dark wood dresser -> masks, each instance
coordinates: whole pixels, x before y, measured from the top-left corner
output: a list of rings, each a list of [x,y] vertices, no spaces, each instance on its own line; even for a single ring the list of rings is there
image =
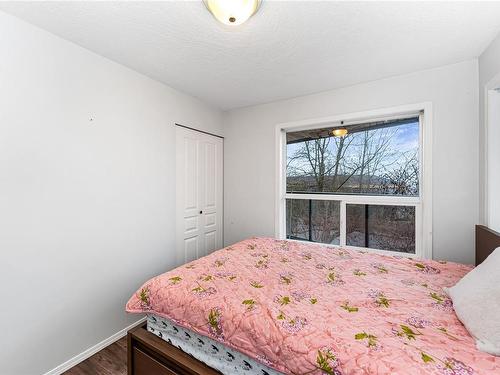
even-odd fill
[[[219,371],[214,370],[198,360],[146,330],[146,323],[145,323],[130,330],[127,335],[128,347],[128,375],[221,375]]]

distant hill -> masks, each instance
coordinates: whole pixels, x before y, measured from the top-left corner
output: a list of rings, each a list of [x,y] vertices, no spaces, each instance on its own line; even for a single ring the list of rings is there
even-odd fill
[[[396,188],[392,186],[388,180],[383,177],[375,175],[368,176],[354,175],[338,175],[336,179],[332,176],[324,176],[323,192],[332,192],[348,194],[356,193],[373,194],[395,194]],[[287,179],[287,192],[318,192],[317,182],[314,176],[289,176]]]

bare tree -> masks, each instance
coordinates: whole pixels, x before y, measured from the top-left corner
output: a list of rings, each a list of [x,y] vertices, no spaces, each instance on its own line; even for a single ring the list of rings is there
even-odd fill
[[[383,193],[387,193],[399,195],[418,195],[419,189],[419,163],[417,153],[418,152],[414,151],[413,152],[400,155],[396,166],[390,169],[386,169],[382,180],[381,189]]]
[[[393,157],[394,153],[390,148],[392,138],[396,135],[396,131],[392,129],[381,129],[377,131],[364,131],[359,136],[361,139],[359,158],[356,169],[358,176],[358,192],[364,192],[371,189],[372,178],[380,172],[380,167],[382,163],[386,166],[390,163],[390,159]]]
[[[300,176],[313,177],[315,181],[315,190],[320,191],[324,191],[324,186],[325,178],[332,167],[331,151],[329,148],[330,142],[330,138],[322,138],[303,142],[302,146],[300,147],[288,161],[289,165],[293,164],[289,171],[289,175],[295,175]]]

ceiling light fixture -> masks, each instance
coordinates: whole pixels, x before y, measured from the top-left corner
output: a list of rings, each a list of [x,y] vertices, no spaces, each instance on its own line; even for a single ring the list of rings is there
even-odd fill
[[[242,24],[250,18],[259,8],[261,0],[203,0],[207,8],[217,20],[224,24],[233,26]]]
[[[331,131],[331,134],[335,137],[343,137],[347,135],[348,133],[348,129],[344,128],[336,128]]]

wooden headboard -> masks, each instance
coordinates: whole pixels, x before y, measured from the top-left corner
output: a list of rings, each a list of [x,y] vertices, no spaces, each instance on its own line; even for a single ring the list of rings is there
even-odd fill
[[[500,247],[500,233],[492,230],[482,225],[476,225],[476,232],[475,236],[476,240],[476,253],[475,260],[477,266],[482,262],[498,247]]]

